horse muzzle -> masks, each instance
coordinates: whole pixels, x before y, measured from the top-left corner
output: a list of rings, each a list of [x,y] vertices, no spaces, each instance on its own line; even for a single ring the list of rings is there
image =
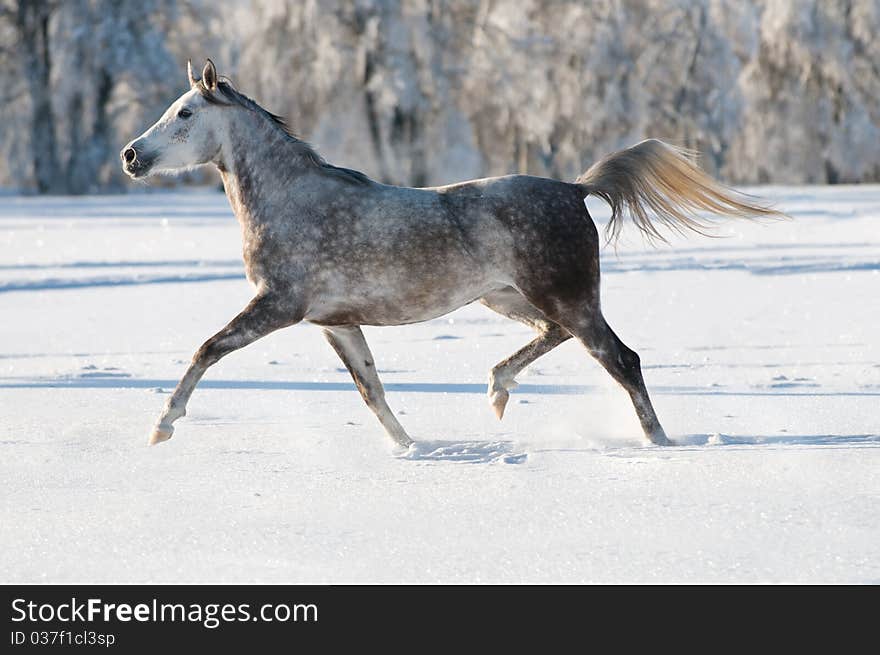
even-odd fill
[[[137,142],[133,142],[125,147],[120,154],[123,170],[131,177],[137,179],[147,175],[152,167],[155,160],[155,156],[149,154],[144,151],[142,147],[138,147]]]

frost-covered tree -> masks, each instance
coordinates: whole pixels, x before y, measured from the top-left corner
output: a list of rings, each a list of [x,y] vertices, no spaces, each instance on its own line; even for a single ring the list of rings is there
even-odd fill
[[[116,159],[117,148],[151,122],[184,87],[184,61],[210,56],[241,90],[288,119],[295,131],[312,141],[327,158],[394,183],[433,184],[482,175],[522,172],[571,179],[603,154],[647,137],[660,137],[700,150],[705,168],[733,183],[880,181],[880,0],[377,0],[121,0],[0,0],[0,155],[0,185],[79,192],[112,187],[123,181]]]
[[[169,91],[182,84],[181,70],[166,46],[166,33],[177,17],[175,3],[167,0],[143,0],[120,2],[109,0],[68,0],[59,14],[56,35],[59,50],[65,55],[55,65],[55,99],[61,125],[65,127],[66,141],[65,181],[69,192],[80,193],[111,185],[117,177],[116,155],[121,145],[119,135],[121,123],[130,124],[132,115],[137,115],[141,124],[167,103]],[[129,117],[120,116],[128,111]]]
[[[297,127],[331,155],[389,181],[438,182],[479,174],[519,172],[572,177],[601,155],[650,135],[701,150],[707,169],[731,181],[877,179],[877,107],[875,34],[880,23],[876,0],[749,1],[737,0],[600,0],[588,3],[560,0],[362,0],[355,2],[293,2],[263,0],[250,9],[235,9],[241,58],[236,62],[261,98],[270,98],[276,111],[288,113]]]
[[[3,105],[3,138],[14,143],[4,155],[16,154],[17,165],[31,172],[29,185],[27,175],[17,177],[19,182],[43,192],[85,193],[112,186],[119,179],[116,157],[120,144],[120,126],[128,127],[135,116],[142,125],[145,115],[156,112],[167,99],[171,79],[181,79],[180,69],[166,46],[166,33],[176,14],[174,0],[68,0],[62,3],[45,0],[21,0],[3,5],[2,32],[10,36],[2,45],[18,55],[8,61],[8,68],[0,73],[14,80],[23,80],[26,91]],[[14,141],[27,139],[26,149]],[[124,111],[128,118],[119,120]]]
[[[755,29],[759,38],[756,51],[744,66],[739,86],[746,106],[738,133],[731,136],[731,153],[724,172],[732,179],[765,182],[837,182],[880,181],[880,43],[876,37],[880,28],[880,3],[876,0],[803,0],[795,3],[787,0],[767,0]]]
[[[56,124],[51,101],[52,91],[50,78],[52,59],[50,20],[59,3],[48,0],[20,0],[16,2],[5,2],[0,9],[0,16],[5,24],[3,31],[4,72],[12,73],[15,81],[8,97],[4,99],[4,119],[21,107],[27,107],[30,117],[27,133],[29,140],[27,151],[35,186],[42,193],[62,190],[56,133]],[[6,118],[6,132],[18,129],[20,122]]]
[[[420,185],[442,176],[480,173],[481,163],[470,137],[468,123],[457,105],[454,91],[456,58],[453,40],[460,25],[458,2],[366,0],[359,1],[295,2],[260,0],[247,8],[236,7],[232,24],[238,25],[239,58],[231,67],[240,71],[236,80],[275,111],[286,114],[297,131],[309,136],[327,156],[363,168],[382,180]]]

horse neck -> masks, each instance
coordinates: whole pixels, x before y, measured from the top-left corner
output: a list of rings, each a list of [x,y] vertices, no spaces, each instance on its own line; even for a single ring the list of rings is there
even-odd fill
[[[244,227],[269,221],[278,216],[279,207],[290,202],[289,190],[298,177],[302,175],[310,164],[305,150],[308,146],[291,138],[276,127],[261,120],[247,125],[233,125],[221,150],[221,155],[216,163],[220,171],[226,193],[235,214]]]

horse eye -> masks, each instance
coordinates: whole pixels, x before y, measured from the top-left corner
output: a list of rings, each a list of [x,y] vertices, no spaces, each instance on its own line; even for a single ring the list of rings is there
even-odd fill
[[[187,109],[188,108],[184,108],[179,111],[177,115],[181,118],[187,118],[191,116],[192,114],[191,110]]]

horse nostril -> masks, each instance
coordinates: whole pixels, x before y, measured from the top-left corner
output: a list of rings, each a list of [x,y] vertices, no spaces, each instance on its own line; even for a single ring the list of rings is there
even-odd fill
[[[135,161],[136,157],[136,151],[130,147],[125,149],[123,153],[123,157],[126,163],[130,164]]]

